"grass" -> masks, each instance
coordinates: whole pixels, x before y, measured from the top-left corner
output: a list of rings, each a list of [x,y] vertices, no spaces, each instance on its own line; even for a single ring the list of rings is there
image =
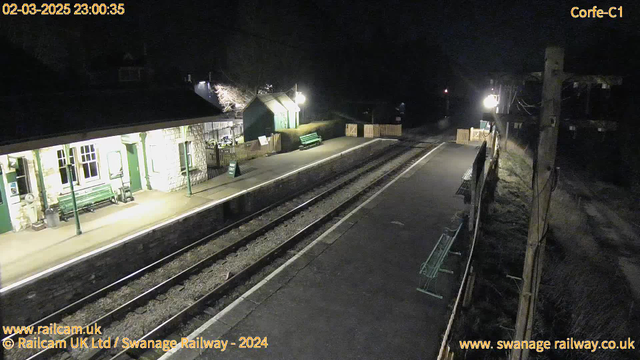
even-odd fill
[[[502,153],[500,163],[499,178],[494,197],[494,202],[489,204],[488,211],[482,216],[480,235],[476,245],[473,264],[476,274],[476,278],[471,305],[459,314],[454,326],[452,338],[453,349],[456,353],[456,358],[473,359],[493,359],[506,357],[506,352],[497,349],[469,351],[463,354],[457,347],[457,340],[503,340],[512,338],[519,297],[518,283],[506,275],[521,277],[527,233],[530,197],[530,192],[527,180],[531,173],[525,159],[516,154]]]

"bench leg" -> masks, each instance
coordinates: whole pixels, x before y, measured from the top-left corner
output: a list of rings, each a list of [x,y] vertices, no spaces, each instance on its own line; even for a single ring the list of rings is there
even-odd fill
[[[443,299],[443,296],[439,295],[423,289],[421,288],[417,288],[418,291],[426,294],[437,298],[439,299]]]
[[[454,272],[450,270],[440,268],[439,271],[444,273],[453,274],[454,274]]]

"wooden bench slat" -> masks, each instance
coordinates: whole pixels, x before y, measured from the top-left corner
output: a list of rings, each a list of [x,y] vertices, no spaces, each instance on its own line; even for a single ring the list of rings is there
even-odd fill
[[[89,207],[97,203],[115,198],[115,194],[112,189],[110,184],[104,184],[85,189],[75,191],[76,199],[76,204],[79,210]],[[58,206],[63,218],[69,213],[73,212],[73,199],[70,193],[58,197]]]

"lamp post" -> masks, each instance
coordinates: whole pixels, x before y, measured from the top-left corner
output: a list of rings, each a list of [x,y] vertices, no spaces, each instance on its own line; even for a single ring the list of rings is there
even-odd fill
[[[181,127],[184,143],[183,149],[183,153],[185,164],[185,168],[187,180],[187,184],[188,196],[192,196],[192,192],[190,176],[190,169],[189,162],[188,153],[187,149],[188,143],[187,139],[188,125],[186,125]]]
[[[449,93],[447,88],[445,88],[444,91],[446,103],[445,113],[445,117],[448,117],[449,115]]]
[[[297,83],[296,85],[295,100],[296,104],[301,105],[305,103],[306,99],[306,98],[302,93],[297,91]],[[300,106],[301,115],[304,108]],[[302,116],[300,116],[300,120],[297,125],[300,123]]]
[[[79,220],[78,211],[75,193],[74,189],[73,166],[70,162],[69,155],[70,148],[68,144],[64,144],[66,166],[67,172],[67,176],[69,180],[71,194],[74,213],[75,222],[76,226],[76,235],[81,235],[82,232]]]

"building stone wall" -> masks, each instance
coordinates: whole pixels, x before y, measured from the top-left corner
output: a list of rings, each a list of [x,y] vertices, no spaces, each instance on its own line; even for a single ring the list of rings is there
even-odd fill
[[[179,144],[183,142],[181,131],[178,127],[149,131],[147,141],[148,149],[150,180],[152,188],[156,190],[167,191],[173,191],[187,187],[187,179],[186,174],[180,170],[180,159],[183,155],[180,152],[180,148]],[[196,184],[207,180],[207,171],[206,154],[204,138],[204,124],[190,125],[187,134],[187,141],[191,141],[192,161],[192,168],[190,172],[191,180],[191,184]]]
[[[74,149],[77,180],[74,184],[75,191],[107,183],[111,185],[114,192],[119,193],[123,182],[126,184],[130,183],[131,175],[129,171],[126,146],[122,136],[112,136],[69,144],[70,149]],[[0,164],[9,206],[9,210],[14,231],[19,231],[29,228],[32,223],[44,218],[44,203],[41,199],[41,192],[38,181],[38,169],[34,150],[0,156]],[[183,142],[180,127],[174,127],[147,132],[147,167],[149,171],[149,184],[146,180],[144,153],[139,133],[125,135],[126,140],[137,148],[139,169],[142,188],[146,189],[150,185],[152,190],[171,191],[185,188],[187,184],[186,174],[180,170],[180,161],[179,144]],[[40,149],[40,156],[48,207],[58,204],[58,197],[70,193],[70,184],[62,184],[58,160],[58,150],[64,150],[64,145],[60,145]],[[192,160],[191,183],[196,184],[207,180],[206,146],[204,140],[204,124],[190,125],[186,140],[191,141]],[[15,169],[9,168],[9,157],[24,157],[28,164],[29,181],[35,201],[29,203],[19,196],[11,196],[7,174],[15,173]],[[84,179],[80,148],[85,145],[94,145],[97,157],[99,176],[93,179]],[[120,152],[120,164],[109,164],[109,153]],[[119,171],[121,165],[123,172],[123,178],[111,179],[111,174]]]

